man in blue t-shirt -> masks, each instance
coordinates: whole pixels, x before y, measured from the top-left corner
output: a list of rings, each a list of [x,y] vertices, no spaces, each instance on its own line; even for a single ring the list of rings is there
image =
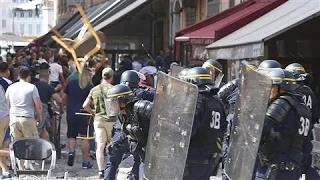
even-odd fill
[[[83,104],[91,89],[92,89],[92,85],[88,85],[86,88],[82,89],[79,86],[79,79],[73,79],[68,82],[65,91],[67,102],[67,126],[68,124],[67,132],[69,151],[68,165],[73,166],[75,154],[76,142],[76,137],[79,135],[83,136],[87,136],[88,118],[83,116],[75,115],[75,113],[79,112],[82,108],[82,104]],[[89,140],[83,139],[82,142],[82,154],[83,158],[82,167],[84,169],[89,169],[94,166],[88,161],[89,157]],[[90,133],[92,137],[93,129],[91,126]]]
[[[39,133],[41,138],[43,138],[49,140],[49,136],[46,130],[46,126],[49,125],[49,120],[48,103],[51,99],[57,102],[60,108],[60,114],[63,114],[63,101],[60,96],[60,95],[56,93],[54,87],[48,84],[49,78],[49,71],[48,69],[46,70],[40,70],[39,77],[39,81],[34,84],[37,87],[42,104],[42,123],[37,127],[40,129]]]

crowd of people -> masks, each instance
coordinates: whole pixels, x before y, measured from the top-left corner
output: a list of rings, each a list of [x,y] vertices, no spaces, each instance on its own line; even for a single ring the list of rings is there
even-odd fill
[[[50,125],[54,123],[53,114],[53,109],[57,110],[62,115],[66,108],[67,132],[69,154],[67,164],[73,167],[75,155],[77,137],[95,136],[95,140],[81,138],[81,148],[83,160],[82,169],[91,169],[93,166],[89,159],[97,159],[98,168],[100,172],[100,176],[103,177],[104,165],[104,160],[106,153],[106,145],[111,141],[112,137],[111,131],[115,120],[106,115],[103,97],[101,92],[106,92],[112,85],[119,84],[123,72],[130,70],[135,70],[139,76],[145,78],[140,78],[138,83],[147,88],[154,88],[156,83],[156,74],[158,70],[168,71],[172,60],[172,49],[170,46],[166,48],[166,55],[162,50],[160,55],[152,59],[142,54],[137,55],[132,58],[126,56],[116,71],[112,69],[102,60],[102,56],[98,54],[89,61],[87,65],[92,72],[92,83],[83,89],[79,87],[79,74],[72,56],[61,50],[57,52],[52,49],[40,49],[38,50],[34,48],[21,51],[16,54],[8,54],[0,59],[0,101],[1,105],[0,110],[0,143],[0,147],[6,150],[10,142],[19,138],[32,137],[39,137],[47,140],[51,140],[55,129]],[[6,162],[6,158],[0,158],[0,164],[2,171],[1,179],[11,178]],[[90,116],[85,116],[77,115],[78,112],[84,112],[92,114],[94,120],[88,121]],[[89,135],[87,131],[88,125],[90,128]],[[26,163],[25,168],[29,168]]]
[[[132,58],[126,55],[117,70],[112,69],[97,55],[88,61],[87,67],[91,72],[92,82],[85,87],[79,87],[80,74],[71,56],[61,51],[57,53],[49,49],[44,51],[22,52],[13,56],[8,55],[5,62],[0,62],[0,148],[7,149],[9,141],[27,137],[39,137],[50,140],[51,132],[50,125],[52,121],[52,105],[57,106],[60,114],[66,113],[68,146],[69,150],[67,164],[73,166],[76,153],[76,140],[81,138],[82,164],[82,169],[91,169],[93,165],[89,158],[97,160],[99,177],[108,180],[114,180],[120,163],[131,153],[134,159],[132,170],[128,175],[128,179],[144,179],[144,163],[151,115],[157,80],[157,72],[162,71],[168,73],[174,64],[171,47],[166,47],[166,54],[162,51],[159,56],[152,58],[141,55]],[[255,71],[259,71],[272,79],[272,87],[266,117],[254,171],[253,178],[257,180],[268,179],[299,179],[302,173],[306,174],[311,179],[315,179],[315,169],[311,166],[310,159],[312,147],[311,142],[311,131],[313,127],[319,120],[319,115],[317,101],[312,91],[305,83],[308,75],[300,64],[295,63],[290,65],[284,70],[276,60],[265,60],[258,67],[253,64],[247,66]],[[216,60],[208,60],[202,66],[186,68],[179,73],[178,78],[183,81],[197,85],[199,89],[198,99],[194,116],[190,142],[183,179],[188,180],[207,179],[217,174],[220,164],[225,167],[230,149],[229,145],[230,141],[236,102],[239,92],[240,78],[225,84],[216,84],[216,78],[223,74],[223,66]],[[0,155],[1,179],[11,178],[5,155]],[[229,179],[228,174],[223,174],[223,179]]]

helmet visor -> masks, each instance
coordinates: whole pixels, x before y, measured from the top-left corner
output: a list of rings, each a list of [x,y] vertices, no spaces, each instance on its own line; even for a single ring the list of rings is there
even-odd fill
[[[120,109],[119,99],[117,98],[111,98],[109,99],[105,99],[106,112],[108,116],[114,116],[112,117],[119,115],[121,110]]]

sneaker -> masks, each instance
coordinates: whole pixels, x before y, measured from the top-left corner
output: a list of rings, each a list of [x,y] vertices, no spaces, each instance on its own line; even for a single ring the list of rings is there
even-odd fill
[[[69,152],[68,160],[67,164],[69,165],[67,166],[73,166],[74,162],[75,154],[75,152]]]
[[[11,179],[11,175],[10,174],[6,175],[2,174],[0,175],[0,179]]]
[[[103,179],[104,177],[104,170],[103,170],[99,172],[99,179]]]
[[[94,166],[88,161],[83,161],[82,164],[82,169],[90,169]]]
[[[91,150],[89,155],[92,160],[96,160],[96,152],[92,151]]]

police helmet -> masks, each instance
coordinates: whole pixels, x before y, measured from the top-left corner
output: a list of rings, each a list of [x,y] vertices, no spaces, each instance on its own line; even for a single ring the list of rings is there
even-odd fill
[[[289,65],[285,68],[285,69],[291,72],[297,80],[298,81],[303,81],[305,80],[307,75],[304,68],[301,64],[297,63],[293,63]]]
[[[134,98],[134,94],[130,87],[124,84],[118,84],[109,89],[106,95],[107,99],[105,99],[106,111],[108,116],[117,116],[120,112],[122,110],[120,105],[124,103],[125,104],[126,104]]]
[[[248,62],[247,66],[251,69],[253,70],[257,70],[259,68],[252,62]]]
[[[217,60],[211,59],[207,60],[202,66],[204,68],[209,69],[207,70],[212,69],[216,72],[218,72],[218,74],[223,72],[222,69],[223,69],[222,64],[220,64]]]
[[[189,69],[184,77],[185,81],[195,84],[199,86],[201,85],[210,84],[212,83],[212,79],[210,73],[207,69],[200,67],[195,67],[190,69]]]
[[[121,76],[120,83],[121,84],[125,84],[131,88],[131,89],[136,88],[138,88],[139,85],[138,84],[140,80],[139,76],[137,72],[133,70],[127,70],[123,72]]]
[[[272,84],[275,85],[279,85],[280,87],[281,88],[288,91],[292,91],[297,88],[296,80],[295,79],[292,73],[286,70],[284,70],[280,68],[273,68],[269,71],[268,75],[272,80]]]
[[[274,60],[263,60],[265,61],[261,62],[258,68],[261,69],[277,68],[282,68],[280,63],[278,61]]]
[[[189,69],[187,68],[185,69],[183,69],[183,70],[179,72],[177,76],[179,76],[177,78],[181,80],[185,80],[184,79]]]

